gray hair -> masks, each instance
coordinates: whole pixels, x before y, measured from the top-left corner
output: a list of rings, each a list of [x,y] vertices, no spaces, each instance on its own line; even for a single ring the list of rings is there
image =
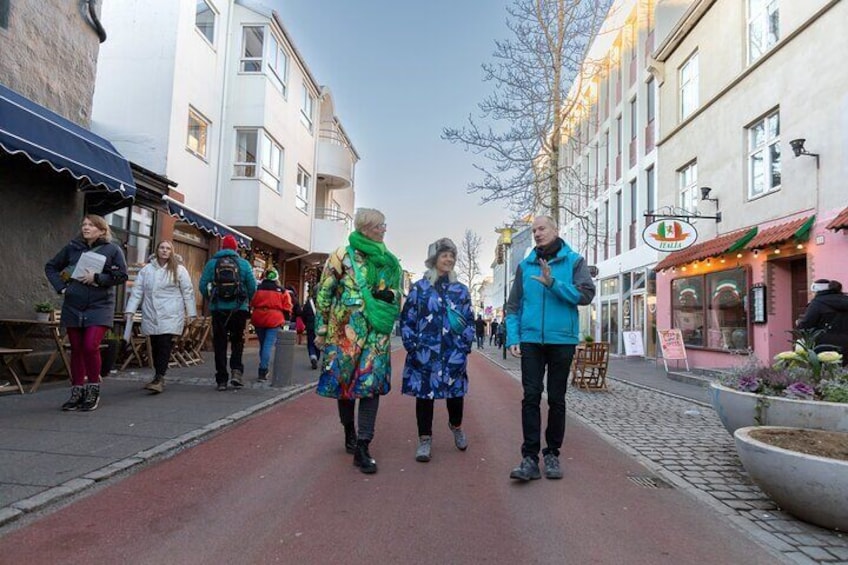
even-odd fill
[[[438,271],[434,268],[430,268],[425,272],[424,276],[431,284],[435,284],[439,277]],[[458,281],[457,276],[455,270],[451,270],[448,274],[448,280],[452,283]]]
[[[359,208],[355,214],[354,225],[355,230],[360,232],[369,227],[375,227],[385,222],[385,217],[383,213],[378,210],[369,208]]]
[[[558,230],[558,227],[553,217],[549,215],[542,215],[534,217],[534,220],[544,219],[554,230]]]

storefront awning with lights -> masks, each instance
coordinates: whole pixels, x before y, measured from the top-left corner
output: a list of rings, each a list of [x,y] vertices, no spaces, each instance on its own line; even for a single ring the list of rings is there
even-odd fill
[[[659,262],[653,269],[657,271],[700,260],[705,259],[741,249],[759,232],[756,226],[752,228],[740,230],[725,234],[704,242],[693,245],[684,250],[673,252]]]
[[[839,213],[825,228],[836,231],[843,230],[848,231],[848,207],[847,207]]]
[[[773,246],[778,246],[790,240],[802,243],[807,241],[812,227],[815,221],[815,215],[812,215],[767,228],[761,229],[744,247],[749,250],[762,249]]]

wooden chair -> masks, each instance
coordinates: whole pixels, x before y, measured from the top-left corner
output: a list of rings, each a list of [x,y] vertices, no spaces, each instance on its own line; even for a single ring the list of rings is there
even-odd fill
[[[32,349],[22,348],[10,348],[0,347],[0,357],[4,365],[14,380],[14,384],[0,384],[0,392],[16,391],[24,395],[24,389],[17,373],[14,368],[13,363],[24,355],[32,352]]]
[[[609,353],[609,342],[593,342],[578,345],[572,365],[572,376],[571,383],[582,389],[591,390],[607,390],[606,381]]]
[[[152,367],[152,353],[149,337],[138,334],[135,330],[141,319],[141,314],[137,312],[134,316],[133,323],[135,324],[133,333],[131,335],[124,352],[125,356],[120,368],[121,371],[125,370],[130,364],[134,364],[140,367]]]

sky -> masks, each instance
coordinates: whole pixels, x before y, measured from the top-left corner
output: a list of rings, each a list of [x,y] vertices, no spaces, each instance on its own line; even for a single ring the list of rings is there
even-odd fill
[[[469,114],[480,115],[477,106],[495,86],[483,81],[482,63],[491,62],[496,40],[510,38],[506,25],[506,0],[431,0],[424,2],[393,0],[266,0],[279,14],[294,43],[318,83],[330,88],[337,115],[361,158],[355,170],[356,207],[378,208],[387,216],[386,246],[400,258],[404,268],[418,275],[423,273],[428,245],[440,237],[450,237],[459,246],[466,228],[482,236],[480,267],[484,275],[490,275],[497,235],[494,230],[511,219],[504,201],[480,205],[481,193],[467,194],[467,185],[482,178],[473,167],[475,155],[440,138],[442,127],[464,126]]]

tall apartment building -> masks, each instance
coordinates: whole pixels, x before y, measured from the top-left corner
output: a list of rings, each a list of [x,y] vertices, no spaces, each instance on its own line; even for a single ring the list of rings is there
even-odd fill
[[[683,3],[659,0],[656,15],[663,40],[658,44],[653,65],[660,89],[658,204],[722,217],[695,221],[699,241],[693,246],[664,257],[657,266],[657,326],[681,330],[690,363],[705,367],[725,367],[738,363],[738,353],[750,352],[768,363],[776,353],[788,349],[788,333],[808,302],[810,283],[817,278],[837,279],[848,285],[848,207],[848,193],[843,186],[846,172],[848,71],[843,62],[848,46],[844,28],[848,18],[848,2],[821,0],[697,0]]]
[[[354,170],[359,157],[335,113],[332,94],[315,79],[276,12],[250,0],[177,0],[152,4],[141,0],[105,3],[103,19],[114,38],[102,49],[93,110],[93,126],[136,163],[179,184],[177,193],[173,188],[166,199],[168,210],[178,220],[166,237],[172,238],[196,280],[207,257],[217,249],[218,237],[227,231],[237,235],[257,273],[272,265],[281,270],[283,281],[301,289],[308,278],[317,276],[317,266],[349,233],[354,203]],[[133,227],[148,221],[147,211],[131,209],[129,217],[115,218],[115,222]]]
[[[653,268],[659,253],[643,243],[641,235],[646,224],[645,213],[655,208],[657,199],[656,100],[656,81],[646,68],[655,44],[653,0],[623,0],[614,3],[586,55],[583,75],[576,80],[569,95],[568,111],[562,136],[568,147],[561,156],[563,198],[574,213],[561,225],[561,233],[567,242],[597,268],[595,302],[581,314],[581,332],[609,342],[612,353],[625,353],[622,332],[640,332],[645,355],[656,355],[656,303]]]

